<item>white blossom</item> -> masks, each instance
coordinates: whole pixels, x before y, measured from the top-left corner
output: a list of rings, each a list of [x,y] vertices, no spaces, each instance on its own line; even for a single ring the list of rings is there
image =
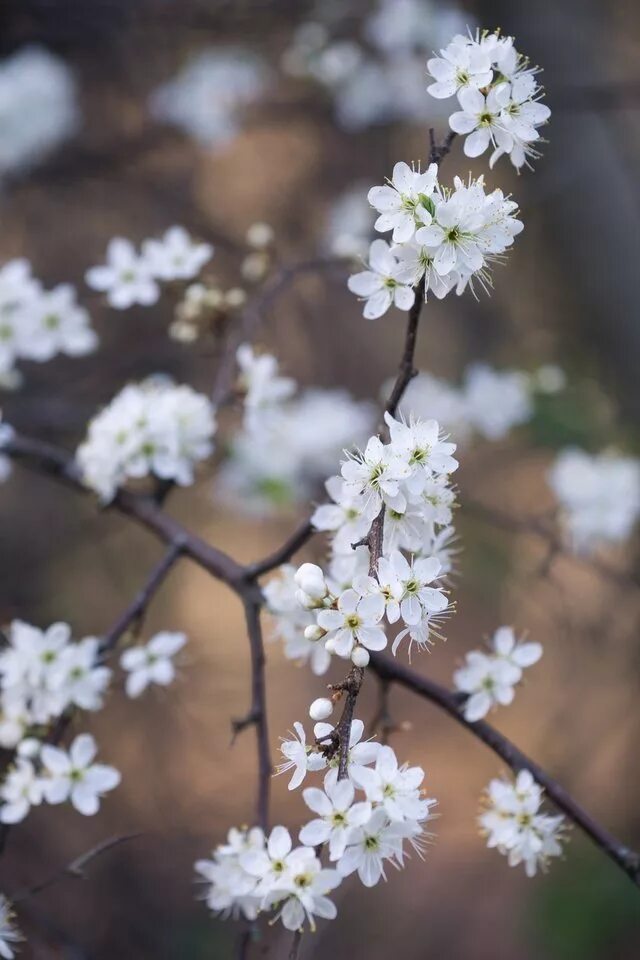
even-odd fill
[[[391,747],[383,745],[378,750],[374,768],[364,767],[352,772],[351,776],[365,792],[368,800],[378,808],[383,808],[390,821],[422,821],[427,818],[430,808],[435,801],[423,798],[420,787],[424,778],[424,771],[419,767],[399,766],[396,755]]]
[[[243,344],[237,350],[236,357],[240,371],[240,387],[244,391],[245,423],[250,430],[262,430],[264,423],[264,417],[295,392],[296,384],[293,379],[279,376],[279,367],[277,359],[272,354],[257,354],[250,344]]]
[[[100,266],[94,266],[87,271],[85,277],[86,283],[93,289],[107,294],[107,300],[112,307],[120,310],[127,309],[135,304],[147,306],[155,304],[159,300],[160,290],[153,273],[152,268],[146,257],[136,252],[131,242],[123,238],[117,237],[110,241],[107,248],[106,263]]]
[[[151,683],[167,687],[175,677],[175,668],[173,659],[188,641],[184,633],[163,631],[156,634],[145,644],[130,647],[123,652],[120,658],[120,665],[127,673],[125,687],[127,695],[132,698],[137,698]]]
[[[434,208],[430,198],[437,185],[437,164],[431,164],[425,172],[415,171],[404,162],[397,162],[394,167],[392,178],[389,185],[373,187],[369,190],[368,197],[370,203],[380,214],[375,224],[375,229],[381,232],[393,230],[392,239],[394,243],[404,243],[412,238],[417,224],[421,224]]]
[[[193,279],[199,274],[202,268],[213,256],[213,248],[210,244],[195,242],[183,227],[173,226],[167,230],[161,240],[149,239],[142,244],[142,256],[153,277],[164,282]]]
[[[0,799],[3,803],[0,807],[0,821],[5,824],[12,824],[22,821],[28,814],[32,806],[38,806],[43,800],[43,783],[36,770],[33,763],[27,758],[17,756],[14,767],[10,768],[0,788]]]
[[[288,786],[289,790],[297,789],[304,780],[308,771],[323,769],[326,765],[326,760],[320,753],[316,752],[311,744],[307,744],[305,730],[300,722],[293,723],[295,734],[291,734],[292,740],[282,740],[280,750],[285,759],[277,768],[277,774],[284,773],[290,770],[294,771]]]
[[[465,665],[454,673],[454,682],[456,689],[468,695],[464,705],[464,716],[471,723],[483,718],[494,706],[510,704],[514,697],[516,685],[521,681],[524,669],[536,663],[542,655],[542,646],[536,643],[524,643],[517,641],[513,628],[504,626],[498,629],[492,637],[490,652],[473,651],[467,654]]]
[[[120,774],[115,768],[93,762],[97,752],[97,746],[93,737],[88,734],[80,734],[73,741],[68,751],[48,744],[43,745],[40,755],[43,767],[42,788],[46,801],[51,804],[59,804],[69,800],[76,810],[87,817],[98,812],[101,798],[104,794],[117,787],[121,779]]]
[[[368,269],[351,276],[348,282],[349,289],[358,296],[366,301],[363,312],[366,319],[376,319],[384,314],[393,305],[402,310],[409,310],[414,303],[415,295],[400,263],[385,240],[377,239],[371,244],[369,252]]]
[[[62,59],[40,46],[28,45],[0,62],[0,179],[24,172],[41,163],[76,131],[80,122],[75,79],[70,69]]]
[[[346,590],[338,597],[336,608],[324,609],[318,613],[317,622],[327,633],[325,644],[330,644],[329,649],[340,657],[349,658],[355,645],[359,644],[370,650],[383,650],[387,644],[387,638],[383,628],[379,624],[382,614],[379,610],[374,597],[362,597],[354,590]]]
[[[559,453],[548,474],[548,481],[560,505],[562,521],[569,545],[578,554],[591,554],[599,545],[623,542],[629,537],[640,515],[640,461],[634,458],[604,453],[593,455],[579,449],[567,449]]]
[[[329,859],[334,862],[342,857],[353,829],[366,823],[371,815],[371,805],[369,801],[354,803],[355,788],[351,780],[345,779],[334,783],[328,782],[324,791],[317,788],[308,788],[303,791],[303,797],[306,804],[319,817],[304,825],[299,836],[300,842],[308,846],[314,847],[328,843]]]
[[[159,120],[178,126],[200,143],[211,148],[222,149],[236,137],[241,128],[242,111],[258,99],[264,91],[267,77],[262,63],[246,49],[236,48],[205,49],[189,60],[175,77],[155,90],[150,99],[150,112]]]

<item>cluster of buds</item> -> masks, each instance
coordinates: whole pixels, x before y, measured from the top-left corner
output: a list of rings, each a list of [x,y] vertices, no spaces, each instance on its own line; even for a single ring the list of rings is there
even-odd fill
[[[183,297],[177,305],[175,311],[175,318],[169,329],[169,334],[173,339],[183,343],[192,343],[198,340],[204,332],[210,331],[215,333],[219,327],[224,325],[229,315],[243,307],[247,298],[246,292],[240,287],[232,287],[225,291],[216,285],[199,282],[187,287]]]
[[[274,260],[274,245],[275,235],[273,229],[269,224],[261,222],[255,222],[248,228],[245,239],[249,250],[241,264],[241,272],[244,279],[250,283],[258,283],[266,277]]]

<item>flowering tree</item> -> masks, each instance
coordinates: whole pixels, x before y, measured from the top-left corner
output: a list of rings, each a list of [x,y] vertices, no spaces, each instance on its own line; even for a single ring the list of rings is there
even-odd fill
[[[394,307],[408,314],[397,374],[387,387],[381,415],[342,394],[297,396],[295,380],[281,375],[276,358],[252,347],[263,308],[301,273],[335,267],[336,260],[301,262],[269,272],[272,235],[266,224],[253,225],[244,266],[259,282],[252,301],[241,290],[220,291],[202,276],[215,251],[176,226],[137,249],[116,237],[109,245],[104,263],[86,273],[87,286],[103,294],[113,310],[155,305],[168,285],[180,287],[180,303],[171,334],[185,343],[205,329],[222,329],[224,349],[209,397],[163,376],[128,385],[91,422],[75,454],[0,426],[3,476],[14,461],[57,480],[149,530],[166,545],[166,552],[130,604],[103,636],[76,639],[66,622],[40,629],[20,619],[8,624],[0,657],[0,746],[5,750],[0,796],[2,844],[37,805],[70,803],[80,815],[97,815],[104,797],[121,784],[118,769],[98,760],[98,745],[87,732],[68,737],[71,719],[102,708],[119,663],[131,698],[153,685],[169,686],[186,639],[184,633],[163,631],[143,642],[140,627],[146,611],[171,569],[187,556],[241,599],[251,654],[251,705],[234,730],[254,727],[258,744],[255,824],[233,828],[208,858],[195,865],[210,909],[243,921],[240,948],[244,957],[264,915],[291,931],[291,955],[295,957],[302,934],[338,913],[331,893],[353,874],[367,888],[386,878],[388,866],[404,867],[411,851],[424,856],[436,800],[425,793],[424,770],[397,756],[384,726],[369,733],[357,715],[361,688],[374,675],[385,693],[394,683],[439,706],[457,723],[488,745],[513,773],[489,782],[477,822],[489,845],[531,877],[560,855],[573,823],[596,843],[603,853],[640,886],[640,858],[591,817],[566,790],[484,719],[490,711],[510,704],[523,677],[543,655],[541,645],[498,625],[486,651],[470,650],[448,690],[408,663],[440,639],[454,607],[457,438],[473,430],[491,441],[529,417],[532,381],[475,365],[460,388],[445,387],[415,370],[414,355],[425,303],[456,293],[491,291],[493,268],[502,262],[523,228],[516,202],[482,179],[445,178],[444,167],[456,135],[464,135],[464,155],[481,156],[491,147],[490,166],[506,155],[518,170],[538,156],[539,128],[549,117],[536,71],[515,48],[513,38],[482,32],[456,37],[428,65],[435,99],[455,98],[450,133],[439,143],[430,130],[429,164],[421,168],[398,160],[386,185],[372,186],[367,197],[378,219],[364,268],[351,274],[348,287],[363,302],[364,326]],[[247,566],[179,524],[165,508],[174,485],[191,485],[217,439],[217,410],[242,398],[242,424],[225,442],[229,452],[217,474],[220,494],[232,491],[254,504],[277,493],[285,475],[299,500],[311,499],[315,480],[326,479],[326,497],[277,551]],[[550,482],[561,507],[561,529],[542,532],[556,543],[587,556],[601,543],[624,540],[640,513],[640,469],[634,459],[565,451],[551,469]],[[45,292],[25,261],[11,261],[0,270],[0,372],[8,382],[23,359],[46,361],[61,353],[80,356],[98,347],[87,312],[66,284]],[[285,825],[275,824],[268,797],[275,764],[266,713],[262,612],[289,659],[307,662],[316,678],[343,660],[341,678],[324,684],[308,709],[313,728],[292,717],[276,769],[310,812],[296,843]],[[0,955],[10,958],[20,936],[9,907],[42,887],[9,895],[0,904]],[[296,565],[291,561],[312,538],[322,542],[322,562]],[[72,876],[116,841],[107,842],[65,868]],[[175,113],[176,91],[164,90],[156,108]],[[554,371],[540,371],[538,387],[553,381]],[[116,763],[113,744],[99,752]]]

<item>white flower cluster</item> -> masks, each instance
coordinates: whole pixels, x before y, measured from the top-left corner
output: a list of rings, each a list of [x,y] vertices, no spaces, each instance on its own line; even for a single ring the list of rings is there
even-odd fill
[[[370,651],[387,647],[383,618],[392,624],[402,621],[402,628],[393,642],[393,653],[405,637],[422,648],[431,642],[431,635],[450,607],[441,582],[452,569],[452,511],[456,496],[450,484],[450,475],[457,467],[454,444],[442,440],[437,422],[412,420],[408,423],[386,415],[390,444],[371,436],[364,451],[349,456],[342,464],[342,472],[325,483],[332,502],[317,507],[312,518],[314,528],[331,534],[331,550],[326,574],[315,564],[303,564],[296,573],[290,565],[282,567],[264,590],[275,633],[283,642],[286,657],[308,663],[316,675],[327,671],[333,653],[366,667]],[[374,577],[369,576],[369,552],[365,546],[354,547],[368,532],[383,503],[385,507],[383,551]]]
[[[307,744],[303,725],[295,722],[296,737],[281,744],[284,761],[278,772],[294,771],[288,789],[299,788],[309,771],[325,771],[323,789],[311,786],[303,791],[304,802],[316,816],[302,827],[299,836],[300,846],[294,847],[288,829],[277,825],[266,838],[260,829],[230,830],[227,843],[216,848],[212,859],[196,862],[196,871],[210,884],[206,897],[207,905],[216,912],[253,919],[262,911],[272,911],[288,930],[315,929],[315,917],[333,919],[338,911],[327,895],[346,877],[356,872],[364,885],[370,888],[385,878],[385,866],[403,867],[406,858],[405,841],[421,856],[424,844],[424,825],[435,801],[424,796],[422,789],[424,770],[399,764],[393,749],[371,741],[362,741],[364,726],[357,718],[352,721],[346,778],[339,780],[337,774],[338,758],[333,747],[334,728],[328,723],[316,723],[314,744]],[[325,849],[331,868],[322,868],[321,858]]]
[[[321,478],[327,475],[341,451],[347,444],[365,437],[374,419],[374,408],[367,402],[357,402],[344,390],[310,389],[294,397],[297,385],[293,379],[280,376],[277,359],[269,354],[259,354],[246,344],[238,349],[239,376],[238,387],[244,398],[243,425],[233,438],[229,458],[222,466],[216,479],[218,493],[240,511],[263,515],[310,495]]]
[[[496,705],[509,705],[513,700],[516,686],[522,679],[524,669],[536,663],[542,655],[542,646],[537,643],[525,643],[518,641],[512,628],[504,626],[498,629],[492,638],[489,652],[471,651],[466,656],[466,664],[454,673],[454,685],[457,690],[467,695],[464,707],[464,716],[470,722],[474,722],[484,717]]]
[[[507,856],[510,867],[523,863],[527,877],[534,877],[539,867],[545,869],[550,859],[562,855],[562,849],[564,817],[560,815],[553,816],[540,811],[544,792],[529,771],[521,770],[514,782],[506,779],[494,779],[489,784],[484,801],[485,810],[479,815],[479,823],[482,834],[486,836],[488,848],[497,848],[499,852]]]
[[[372,125],[403,121],[424,124],[432,119],[433,109],[425,95],[425,60],[431,51],[467,25],[470,18],[454,3],[445,4],[431,0],[380,0],[363,19],[361,39],[343,39],[344,27],[353,36],[353,11],[342,5],[325,14],[325,6],[318,7],[316,19],[298,25],[282,58],[283,69],[290,75],[311,79],[321,85],[333,101],[337,122],[349,132],[361,130]]]
[[[98,339],[91,326],[88,312],[77,303],[75,289],[67,284],[62,284],[49,291],[44,290],[40,282],[33,276],[30,263],[23,259],[14,259],[0,268],[0,385],[18,386],[21,378],[14,365],[20,360],[47,362],[59,353],[74,357],[87,354],[96,348]]]
[[[265,89],[267,78],[264,66],[250,51],[240,48],[211,48],[203,51],[189,61],[175,77],[154,91],[149,102],[150,111],[156,119],[177,126],[206,147],[222,149],[237,136],[241,128],[242,111],[260,98]]]
[[[25,171],[47,159],[50,154],[76,131],[80,120],[77,102],[76,83],[67,65],[59,58],[43,48],[33,45],[22,49],[0,63],[0,178]]]
[[[11,903],[4,895],[0,894],[0,956],[7,960],[12,960],[15,956],[15,944],[20,942],[24,939],[14,922],[13,912]]]
[[[12,824],[22,821],[28,814],[31,808],[44,802],[55,805],[69,801],[78,812],[86,816],[93,816],[99,811],[101,796],[117,787],[121,780],[120,773],[113,767],[94,762],[97,752],[96,741],[87,733],[76,736],[68,751],[48,744],[35,744],[37,751],[35,756],[18,755],[0,787],[0,823]]]
[[[185,486],[193,483],[195,465],[209,456],[213,448],[212,439],[216,430],[215,412],[208,398],[185,385],[175,385],[169,378],[157,377],[126,386],[90,423],[87,438],[77,451],[77,461],[86,485],[97,492],[103,501],[108,502],[115,496],[118,488],[130,478],[142,478],[150,475]]]
[[[214,250],[211,244],[194,241],[185,229],[179,226],[173,226],[159,239],[146,239],[139,253],[128,239],[116,237],[110,241],[107,250],[106,264],[90,268],[86,273],[85,281],[92,289],[106,293],[108,302],[115,309],[127,309],[135,304],[147,306],[154,305],[160,299],[160,282],[186,281],[195,278],[213,255]]]
[[[465,135],[464,152],[468,157],[477,157],[484,153],[491,144],[494,148],[490,160],[491,168],[500,156],[507,154],[518,170],[527,162],[527,158],[539,156],[533,145],[541,138],[537,128],[550,118],[550,109],[540,101],[544,91],[535,78],[539,68],[531,67],[528,60],[516,51],[513,38],[485,31],[474,35],[457,35],[441,52],[441,56],[428,60],[428,71],[435,81],[426,89],[434,97],[442,100],[456,95],[461,109],[450,116],[449,125],[454,132]]]
[[[560,504],[562,520],[568,541],[575,553],[590,554],[602,544],[620,543],[628,539],[640,515],[640,460],[604,453],[593,455],[578,449],[567,449],[560,453],[548,473],[548,481]]]
[[[380,232],[392,231],[392,245],[378,238],[370,245],[368,269],[349,277],[349,289],[365,301],[364,316],[373,319],[382,316],[392,304],[403,310],[409,310],[415,301],[415,286],[423,281],[425,298],[431,292],[440,299],[454,289],[458,295],[477,280],[485,290],[491,283],[490,266],[506,252],[523,228],[522,222],[516,218],[517,204],[497,189],[487,195],[482,177],[465,183],[456,176],[453,189],[440,186],[436,163],[422,173],[403,162],[397,162],[389,185],[373,187],[368,193],[369,201],[379,214],[375,227]]]
[[[512,429],[530,421],[534,412],[533,395],[537,385],[535,378],[520,370],[497,370],[485,363],[473,363],[466,368],[460,387],[426,373],[421,373],[410,382],[398,407],[404,416],[433,417],[460,442],[468,440],[474,433],[491,442],[504,439]]]
[[[71,706],[91,711],[100,710],[111,677],[111,671],[99,662],[99,639],[93,636],[74,642],[68,623],[55,623],[43,631],[22,621],[14,620],[7,631],[7,644],[0,652],[0,746],[6,749],[15,748],[35,728],[46,726]]]

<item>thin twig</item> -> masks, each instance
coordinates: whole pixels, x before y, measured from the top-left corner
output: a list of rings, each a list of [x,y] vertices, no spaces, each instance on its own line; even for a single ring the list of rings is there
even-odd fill
[[[251,707],[245,719],[234,723],[235,733],[251,724],[255,726],[258,757],[258,778],[256,808],[257,823],[267,832],[269,824],[269,808],[270,784],[273,771],[270,750],[266,701],[265,666],[264,645],[260,620],[260,612],[262,601],[261,593],[255,589],[243,597],[246,623],[250,646],[252,685]]]
[[[182,539],[176,539],[169,547],[164,556],[150,572],[144,584],[138,593],[109,630],[103,635],[99,649],[100,656],[104,658],[114,649],[120,639],[131,626],[138,625],[144,616],[151,601],[164,582],[168,574],[183,551],[184,543]]]
[[[104,853],[128,841],[138,838],[142,834],[134,834],[113,836],[102,841],[61,868],[47,878],[24,890],[10,898],[12,903],[16,904],[40,893],[67,878],[80,879],[86,879],[86,869],[91,862]]]

